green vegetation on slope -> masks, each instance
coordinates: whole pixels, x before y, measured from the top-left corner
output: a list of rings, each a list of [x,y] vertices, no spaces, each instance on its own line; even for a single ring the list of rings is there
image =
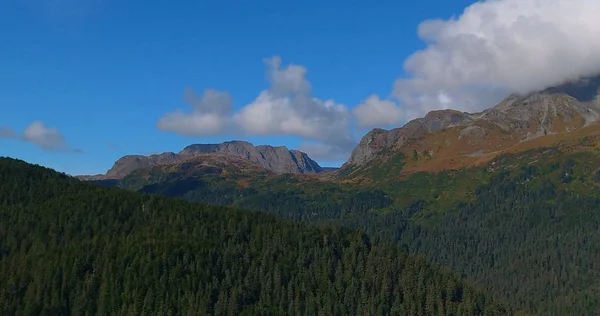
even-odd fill
[[[380,210],[393,206],[393,200],[386,195],[381,189],[364,189],[354,185],[346,185],[342,186],[336,183],[314,180],[299,180],[296,175],[288,174],[268,177],[258,176],[247,180],[246,186],[239,185],[237,181],[243,175],[233,174],[211,174],[200,177],[193,175],[186,175],[180,178],[177,174],[171,173],[159,174],[158,169],[153,168],[154,176],[145,178],[138,177],[138,173],[147,173],[142,171],[132,174],[121,181],[118,186],[123,188],[137,189],[141,192],[154,193],[171,197],[178,197],[197,202],[230,206],[246,209],[267,211],[287,220],[317,220],[335,217],[354,212],[362,212]],[[167,179],[164,181],[156,181],[152,179]]]
[[[363,227],[369,234],[397,240],[400,245],[409,251],[424,254],[431,260],[454,268],[490,294],[514,308],[529,310],[541,315],[578,315],[597,314],[600,310],[600,300],[596,289],[600,286],[600,274],[595,267],[600,258],[600,234],[598,227],[600,220],[600,190],[597,184],[595,173],[600,167],[600,162],[596,154],[588,152],[569,154],[554,148],[540,148],[516,155],[504,155],[493,161],[488,167],[435,173],[417,173],[400,182],[381,188],[396,200],[399,209],[375,218],[364,216],[367,220],[360,221],[360,215],[352,221],[337,219],[341,224],[351,227]]]
[[[596,152],[571,153],[554,148],[539,148],[518,154],[500,156],[486,167],[430,173],[416,173],[396,182],[375,182],[374,186],[357,187],[334,184],[297,183],[283,178],[263,185],[250,185],[246,194],[242,196],[231,195],[230,204],[244,206],[245,201],[261,200],[250,207],[272,213],[284,218],[297,219],[364,229],[371,238],[394,241],[409,252],[424,254],[431,260],[451,267],[492,295],[512,308],[529,310],[540,315],[600,314],[600,299],[596,289],[600,287],[600,273],[595,266],[600,259],[600,215],[598,211],[600,204],[600,161]],[[214,189],[190,186],[185,194],[179,195],[176,190],[170,192],[172,196],[181,196],[190,200],[212,202],[211,197],[227,196]],[[342,205],[330,204],[335,192],[347,197]],[[319,216],[296,216],[315,213]],[[329,211],[313,212],[317,209]],[[356,192],[364,192],[362,197]]]
[[[191,204],[184,201],[108,188],[82,182],[50,170],[10,159],[0,158],[0,301],[0,315],[366,315],[494,315],[506,313],[456,278],[452,273],[427,264],[423,259],[406,255],[390,245],[374,242],[363,233],[343,229],[310,227],[305,224],[283,222],[265,214],[238,211],[222,207]]]

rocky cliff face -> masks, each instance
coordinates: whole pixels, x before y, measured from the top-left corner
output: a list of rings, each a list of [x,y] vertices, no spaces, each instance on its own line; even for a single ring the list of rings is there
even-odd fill
[[[181,156],[188,157],[200,154],[207,154],[212,153],[227,154],[249,160],[270,171],[277,173],[319,173],[323,172],[321,167],[305,153],[295,150],[290,150],[284,146],[275,147],[267,145],[253,146],[251,143],[242,141],[233,141],[220,144],[201,144],[191,145],[187,147],[178,154]]]
[[[188,146],[178,153],[171,152],[148,156],[132,155],[125,156],[116,161],[113,167],[104,175],[100,175],[89,177],[83,176],[80,178],[89,180],[108,179],[121,179],[134,170],[146,167],[158,165],[175,163],[188,160],[198,156],[210,154],[227,155],[240,158],[245,159],[269,171],[276,173],[320,173],[325,171],[305,153],[295,150],[289,150],[285,147],[274,147],[266,145],[258,146],[253,146],[251,143],[242,141],[231,141],[219,144],[196,144]]]
[[[442,130],[451,127],[469,123],[473,121],[472,115],[454,110],[440,110],[430,112],[423,118],[413,120],[407,123],[404,127],[390,130],[374,129],[363,137],[357,147],[352,153],[350,158],[344,166],[359,166],[368,162],[385,150],[392,150],[404,146],[407,141],[419,138]]]
[[[451,110],[432,111],[422,118],[410,121],[403,127],[390,130],[375,129],[364,136],[346,164],[341,169],[351,167],[355,169],[392,153],[403,153],[416,159],[421,154],[426,153],[428,160],[439,158],[482,155],[499,151],[510,147],[522,142],[548,135],[567,133],[588,125],[596,123],[600,120],[600,102],[598,96],[600,85],[600,76],[598,77],[569,83],[525,96],[512,95],[494,107],[479,113],[467,113]]]

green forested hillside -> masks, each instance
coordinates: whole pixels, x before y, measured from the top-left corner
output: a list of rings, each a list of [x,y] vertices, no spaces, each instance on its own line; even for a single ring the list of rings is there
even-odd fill
[[[507,313],[448,272],[428,264],[421,258],[406,255],[393,246],[373,241],[363,233],[337,228],[319,228],[300,223],[287,223],[265,214],[232,210],[224,207],[199,205],[85,183],[50,170],[10,159],[0,158],[0,315],[497,315]]]
[[[394,241],[402,248],[410,252],[424,254],[431,260],[451,267],[476,284],[488,294],[516,309],[527,310],[540,315],[587,315],[600,313],[600,271],[597,266],[600,259],[600,160],[595,152],[570,153],[556,148],[541,148],[515,155],[501,156],[485,167],[435,173],[416,173],[401,181],[379,183],[375,186],[364,185],[361,189],[348,189],[340,185],[326,189],[326,184],[307,182],[297,186],[285,182],[239,188],[231,194],[231,203],[273,213],[284,218],[315,221],[321,223],[364,229],[370,237]],[[179,192],[180,196],[190,200],[223,203],[210,198],[225,196],[209,181],[203,186],[190,186]],[[147,187],[147,191],[164,193],[159,190],[176,187],[178,182],[174,181]],[[168,195],[178,196],[177,190],[171,190]]]
[[[286,174],[267,177],[262,175],[252,174],[252,178],[245,174],[230,174],[226,175],[213,173],[200,176],[183,172],[172,172],[163,166],[159,166],[133,172],[115,185],[120,187],[147,193],[154,193],[171,197],[178,197],[195,202],[224,205],[250,210],[265,210],[287,220],[321,220],[355,212],[365,212],[371,210],[379,210],[392,206],[393,200],[382,190],[375,188],[365,188],[354,185],[342,185],[330,182],[314,180],[308,181],[292,174]],[[238,179],[243,179],[245,184],[240,186]],[[113,184],[101,183],[107,187]]]

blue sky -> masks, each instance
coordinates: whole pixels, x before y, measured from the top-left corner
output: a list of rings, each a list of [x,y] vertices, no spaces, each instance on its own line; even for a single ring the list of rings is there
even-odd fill
[[[147,154],[180,150],[190,143],[210,143],[241,138],[257,144],[285,145],[314,151],[318,161],[324,166],[341,164],[349,152],[348,136],[356,143],[371,127],[398,127],[412,116],[398,110],[403,104],[393,97],[397,80],[411,76],[406,69],[419,73],[418,57],[403,67],[408,57],[429,46],[417,34],[418,26],[427,19],[447,19],[459,15],[475,1],[460,0],[380,1],[375,4],[365,1],[219,1],[15,0],[5,0],[0,8],[0,156],[9,156],[44,165],[72,174],[103,174],[116,159],[126,154]],[[182,120],[192,110],[182,97],[186,88],[200,100],[205,89],[214,89],[218,96],[228,95],[232,101],[228,110],[211,110],[210,97],[198,102],[198,116],[217,113],[224,123],[221,127],[192,126],[206,121],[188,120],[188,126],[172,118],[168,124],[159,125],[161,118],[180,109]],[[291,128],[276,125],[261,129],[263,111],[274,104],[285,107],[274,120],[290,117]],[[366,118],[372,111],[356,112],[352,109],[372,95],[378,95],[373,101],[390,115]],[[248,108],[248,116],[238,115],[243,108],[256,103],[263,94],[262,105]],[[325,126],[305,125],[306,121],[294,121],[292,115],[300,115],[311,124],[322,121]],[[339,109],[334,111],[325,102],[331,98]],[[422,34],[440,31],[433,26]],[[303,83],[310,83],[310,89],[302,88]],[[438,95],[439,103],[448,99]]]

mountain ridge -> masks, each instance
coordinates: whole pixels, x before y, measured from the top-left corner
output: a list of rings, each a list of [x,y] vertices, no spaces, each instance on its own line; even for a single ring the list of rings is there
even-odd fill
[[[543,137],[568,133],[598,123],[600,119],[600,77],[587,78],[523,95],[513,93],[493,107],[476,113],[469,113],[451,109],[429,111],[424,117],[409,121],[404,126],[387,130],[375,127],[363,137],[346,162],[338,169],[321,167],[305,153],[282,146],[254,145],[248,142],[235,140],[217,144],[191,144],[178,153],[170,152],[148,156],[130,155],[120,158],[105,175],[79,176],[80,179],[91,180],[121,179],[134,170],[159,165],[177,163],[198,155],[213,154],[226,154],[249,160],[268,171],[276,173],[318,174],[327,173],[323,178],[340,179],[351,179],[361,175],[360,170],[381,164],[399,154],[413,158],[413,162],[403,172],[448,170],[470,166],[474,163],[484,163],[490,159],[474,159],[481,157],[491,157],[525,142],[538,140]],[[451,157],[451,163],[444,161]]]
[[[452,267],[493,296],[517,310],[526,309],[533,315],[574,315],[597,314],[599,304],[588,301],[594,294],[592,282],[596,282],[597,269],[591,268],[597,260],[598,220],[597,206],[600,187],[600,124],[583,127],[571,133],[539,137],[540,142],[523,142],[481,166],[434,172],[413,172],[401,178],[393,177],[412,162],[409,157],[393,158],[388,165],[376,165],[371,174],[373,181],[319,181],[322,176],[281,175],[253,176],[242,185],[236,175],[214,175],[169,174],[165,166],[160,166],[158,174],[147,180],[139,176],[130,179],[119,187],[203,203],[218,204],[268,212],[284,219],[340,225],[344,227],[365,229],[367,234],[396,242],[410,252],[424,254],[434,262]],[[568,276],[555,274],[568,269]],[[544,262],[544,267],[539,269],[540,262]]]
[[[495,297],[517,310],[525,309],[535,315],[574,315],[597,314],[600,307],[596,293],[598,274],[594,266],[598,259],[598,213],[600,182],[600,125],[597,120],[598,99],[591,91],[598,91],[595,86],[573,96],[556,87],[525,95],[512,95],[494,107],[478,113],[466,113],[454,110],[437,110],[394,130],[373,129],[361,142],[367,143],[373,159],[360,166],[347,166],[335,172],[314,176],[294,174],[281,175],[205,173],[197,174],[186,172],[175,165],[163,165],[154,170],[145,169],[132,173],[118,187],[198,202],[233,206],[272,213],[283,219],[332,224],[363,229],[370,235],[396,242],[410,252],[425,255],[434,262],[451,267]]]
[[[600,77],[573,82],[524,95],[513,94],[491,108],[475,113],[462,112],[452,109],[431,111],[424,116],[407,122],[404,126],[388,130],[375,128],[364,136],[352,153],[349,159],[340,169],[338,173],[339,177],[353,177],[359,170],[371,165],[376,165],[396,154],[403,154],[407,157],[412,157],[421,164],[446,157],[457,157],[454,164],[440,167],[441,170],[466,167],[473,159],[460,159],[500,152],[518,144],[545,136],[572,132],[581,128],[598,123],[600,119],[600,100],[597,95],[600,88]],[[431,170],[420,168],[424,171],[437,171]]]
[[[248,185],[240,185],[235,177],[222,179],[222,171],[183,178],[166,173],[160,179],[129,189],[205,203],[227,205],[277,214],[279,218],[340,225],[344,227],[365,229],[369,235],[379,234],[377,238],[388,238],[411,252],[424,255],[433,262],[454,268],[493,298],[508,304],[509,308],[517,310],[525,309],[535,315],[580,315],[598,313],[598,304],[594,303],[597,271],[593,267],[598,255],[597,212],[600,169],[597,158],[600,151],[600,124],[591,124],[572,131],[521,142],[501,151],[501,156],[487,161],[487,168],[463,168],[459,171],[431,172],[413,172],[407,179],[399,180],[383,166],[377,165],[382,178],[393,180],[388,183],[355,183],[341,188],[342,182],[303,182],[296,174],[264,178],[254,177]],[[208,155],[195,157],[196,165],[185,162],[157,167],[160,172],[168,171],[181,172],[180,166],[199,167],[199,172],[223,162],[225,168],[231,168],[231,164]],[[411,158],[404,157],[390,162],[400,171],[415,161],[405,162]],[[557,275],[555,271],[568,271],[568,277]],[[247,163],[250,168],[256,166],[241,158],[236,158]],[[458,122],[464,119],[458,113]],[[538,272],[540,262],[545,263]],[[388,203],[378,204],[387,199]]]
[[[289,173],[313,174],[326,172],[327,169],[322,168],[318,163],[310,158],[306,153],[296,150],[290,150],[285,146],[279,146],[275,147],[268,145],[261,145],[255,146],[251,143],[244,141],[235,140],[216,144],[196,144],[188,145],[178,153],[168,152],[146,156],[140,155],[127,155],[122,157],[115,162],[112,168],[108,170],[106,174],[102,175],[84,175],[77,177],[84,180],[98,180],[121,179],[134,170],[146,167],[183,162],[198,156],[213,155],[226,155],[247,160],[268,171],[280,174]]]

